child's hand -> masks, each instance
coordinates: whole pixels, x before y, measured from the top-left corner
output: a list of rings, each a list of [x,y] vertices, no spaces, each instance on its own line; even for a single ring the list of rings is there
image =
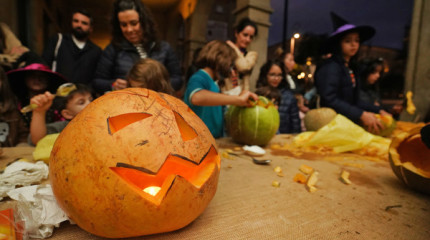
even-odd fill
[[[32,111],[36,112],[45,113],[51,106],[53,102],[53,100],[55,96],[48,91],[47,90],[44,94],[40,94],[33,97],[30,101],[31,104],[36,104],[38,107]]]
[[[120,90],[126,88],[127,88],[128,84],[127,80],[122,79],[118,78],[113,82],[112,86],[112,90]]]
[[[252,107],[254,102],[258,100],[258,96],[256,94],[249,91],[243,91],[239,96],[239,100],[237,106],[241,106]]]
[[[360,118],[360,119],[365,127],[366,127],[368,131],[374,134],[378,134],[380,131],[384,129],[384,127],[382,123],[377,119],[374,113],[364,111]]]

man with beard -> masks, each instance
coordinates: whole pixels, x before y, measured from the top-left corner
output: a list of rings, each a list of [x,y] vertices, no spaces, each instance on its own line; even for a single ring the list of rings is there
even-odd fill
[[[92,32],[93,20],[90,14],[85,10],[80,10],[73,13],[72,18],[72,34],[62,34],[60,33],[50,39],[44,50],[42,57],[53,70],[65,76],[68,81],[75,83],[81,83],[89,85],[92,81],[94,72],[101,54],[101,49],[89,40],[89,34]]]

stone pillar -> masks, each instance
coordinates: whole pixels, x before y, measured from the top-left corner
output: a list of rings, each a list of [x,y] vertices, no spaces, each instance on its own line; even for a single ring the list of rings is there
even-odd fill
[[[254,39],[250,45],[248,50],[250,50],[258,52],[258,59],[256,64],[253,69],[251,77],[250,87],[251,91],[254,91],[259,72],[260,67],[266,62],[267,58],[268,41],[270,22],[270,16],[273,11],[270,6],[270,1],[262,0],[236,0],[236,8],[233,13],[236,17],[236,23],[241,19],[245,17],[249,18],[257,24],[258,30],[258,36]]]
[[[188,66],[191,64],[194,51],[198,48],[204,46],[206,42],[207,23],[215,0],[208,0],[206,1],[198,1],[195,9],[188,19],[185,20],[185,28],[184,51],[184,60],[183,62],[184,66]]]
[[[430,108],[430,65],[428,62],[428,57],[430,54],[430,2],[426,0],[415,0],[412,20],[412,24],[409,37],[409,51],[406,71],[405,88],[405,93],[408,91],[412,91],[414,95],[413,100],[417,109],[414,115],[410,115],[404,111],[399,118],[404,121],[415,121],[413,122],[423,121]]]

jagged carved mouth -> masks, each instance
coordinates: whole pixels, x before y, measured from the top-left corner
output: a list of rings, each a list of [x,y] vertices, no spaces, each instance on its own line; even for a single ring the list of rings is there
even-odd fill
[[[211,146],[207,153],[202,158],[198,163],[196,163],[182,156],[171,154],[167,157],[164,163],[157,172],[153,172],[143,167],[134,166],[129,164],[119,162],[115,167],[110,167],[111,170],[123,180],[125,181],[137,191],[138,191],[149,200],[153,202],[154,204],[159,205],[171,188],[178,177],[184,178],[196,188],[199,189],[208,179],[216,169],[214,168],[219,168],[219,164],[217,160],[218,156],[217,152],[214,146]]]

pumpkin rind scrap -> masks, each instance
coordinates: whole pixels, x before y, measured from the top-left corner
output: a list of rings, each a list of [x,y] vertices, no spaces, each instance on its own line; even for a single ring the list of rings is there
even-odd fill
[[[246,107],[230,106],[225,115],[226,127],[228,133],[236,143],[249,145],[257,145],[264,146],[270,141],[279,129],[280,120],[279,113],[273,103],[263,96],[259,96],[258,100],[253,107]]]
[[[420,133],[421,127],[412,129],[408,132],[403,132],[394,137],[389,148],[389,159],[391,168],[397,177],[407,186],[415,190],[423,193],[430,194],[430,151],[421,140],[421,136]]]
[[[83,229],[96,235],[111,238],[124,238],[173,231],[188,225],[202,213],[213,197],[216,191],[220,167],[220,158],[216,149],[216,143],[210,132],[200,118],[191,111],[187,105],[175,97],[145,89],[134,88],[111,92],[95,100],[76,116],[61,133],[54,145],[50,160],[50,178],[54,194],[61,208]],[[154,196],[142,190],[152,186],[159,187],[159,192]]]
[[[324,107],[322,108],[313,109],[307,112],[304,118],[304,122],[306,130],[309,131],[316,131],[330,122],[335,118],[337,114],[333,109]]]

